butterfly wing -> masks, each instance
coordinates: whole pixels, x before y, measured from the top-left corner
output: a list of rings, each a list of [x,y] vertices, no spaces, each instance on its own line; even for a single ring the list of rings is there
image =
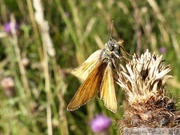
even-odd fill
[[[115,91],[114,82],[113,74],[112,69],[112,64],[113,63],[109,62],[104,72],[104,73],[101,85],[100,94],[100,98],[103,99],[105,107],[111,111],[115,113],[116,111],[117,113],[117,103]]]
[[[78,109],[78,108],[86,103],[95,96],[98,90],[99,90],[103,75],[105,69],[107,65],[107,63],[106,63],[101,62],[97,63],[95,67],[94,67],[92,71],[83,83],[79,88],[74,96],[70,102],[67,108],[67,110],[72,111]]]
[[[71,71],[71,75],[72,74],[82,81],[83,82],[88,76],[95,67],[96,67],[97,63],[101,62],[100,61],[100,58],[99,60],[102,50],[103,49],[100,49],[96,51],[88,57],[88,59],[82,64],[73,70]]]

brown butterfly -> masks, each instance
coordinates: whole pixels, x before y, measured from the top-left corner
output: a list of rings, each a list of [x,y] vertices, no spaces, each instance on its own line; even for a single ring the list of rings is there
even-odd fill
[[[118,42],[110,37],[110,40],[105,44],[105,48],[104,49],[100,49],[96,51],[91,55],[89,57],[83,64],[73,70],[72,71],[71,73],[81,80],[83,82],[82,84],[77,91],[74,96],[71,100],[67,108],[67,110],[72,111],[77,109],[86,103],[91,99],[95,97],[95,96],[98,92],[100,93],[100,97],[104,102],[105,107],[114,113],[117,112],[117,103],[114,84],[114,78],[113,71],[119,70],[118,69],[117,65],[118,60],[119,60],[123,57],[120,50],[122,42]]]

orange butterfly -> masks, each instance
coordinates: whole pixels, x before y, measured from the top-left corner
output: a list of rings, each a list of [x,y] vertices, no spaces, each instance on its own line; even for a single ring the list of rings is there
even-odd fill
[[[104,102],[105,107],[114,113],[117,112],[117,103],[114,84],[114,80],[113,71],[114,71],[118,70],[117,65],[118,60],[119,60],[123,57],[120,50],[122,42],[118,42],[110,37],[110,40],[105,44],[105,48],[104,49],[100,49],[96,51],[91,55],[89,57],[83,64],[73,70],[72,71],[71,73],[81,80],[83,82],[82,84],[77,91],[74,96],[71,100],[67,108],[67,110],[72,111],[77,109],[86,103],[91,99],[95,97],[95,96],[98,92],[100,93],[100,97]]]

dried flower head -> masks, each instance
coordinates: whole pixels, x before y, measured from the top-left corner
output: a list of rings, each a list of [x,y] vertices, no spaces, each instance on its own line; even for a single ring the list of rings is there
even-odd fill
[[[28,67],[30,62],[28,58],[22,58],[22,63],[25,68],[27,68]]]
[[[147,50],[145,54],[142,54],[140,58],[139,58],[135,55],[134,55],[132,60],[126,65],[126,69],[122,67],[123,71],[121,71],[119,75],[118,84],[124,89],[127,94],[129,103],[132,104],[136,102],[141,102],[144,100],[146,100],[151,97],[163,92],[165,83],[167,79],[171,77],[172,76],[166,74],[171,70],[170,66],[164,66],[163,63],[162,56],[159,57],[155,55],[155,53],[152,54]]]
[[[171,77],[171,76],[167,74],[171,69],[169,65],[165,66],[162,59],[162,56],[156,56],[155,53],[151,54],[148,50],[138,58],[135,54],[132,59],[125,67],[121,66],[122,70],[118,74],[118,80],[117,82],[122,88],[125,92],[127,97],[127,103],[128,101],[127,107],[124,114],[124,120],[119,122],[121,126],[130,127],[169,127],[178,126],[180,123],[179,118],[180,120],[180,112],[176,112],[174,100],[170,98],[166,95],[165,87],[165,83],[167,79]]]
[[[110,127],[111,123],[111,119],[107,117],[102,114],[101,114],[99,115],[98,115],[92,120],[90,124],[91,126],[92,131],[98,133],[102,132],[107,131],[108,127]]]
[[[6,77],[2,79],[0,83],[1,83],[1,86],[5,95],[9,97],[15,96],[16,93],[15,88],[14,79],[11,77]]]

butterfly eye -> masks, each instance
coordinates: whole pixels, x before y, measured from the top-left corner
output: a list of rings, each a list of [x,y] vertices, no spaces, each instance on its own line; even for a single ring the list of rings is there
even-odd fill
[[[112,51],[114,50],[114,46],[110,43],[108,45],[109,50]]]

